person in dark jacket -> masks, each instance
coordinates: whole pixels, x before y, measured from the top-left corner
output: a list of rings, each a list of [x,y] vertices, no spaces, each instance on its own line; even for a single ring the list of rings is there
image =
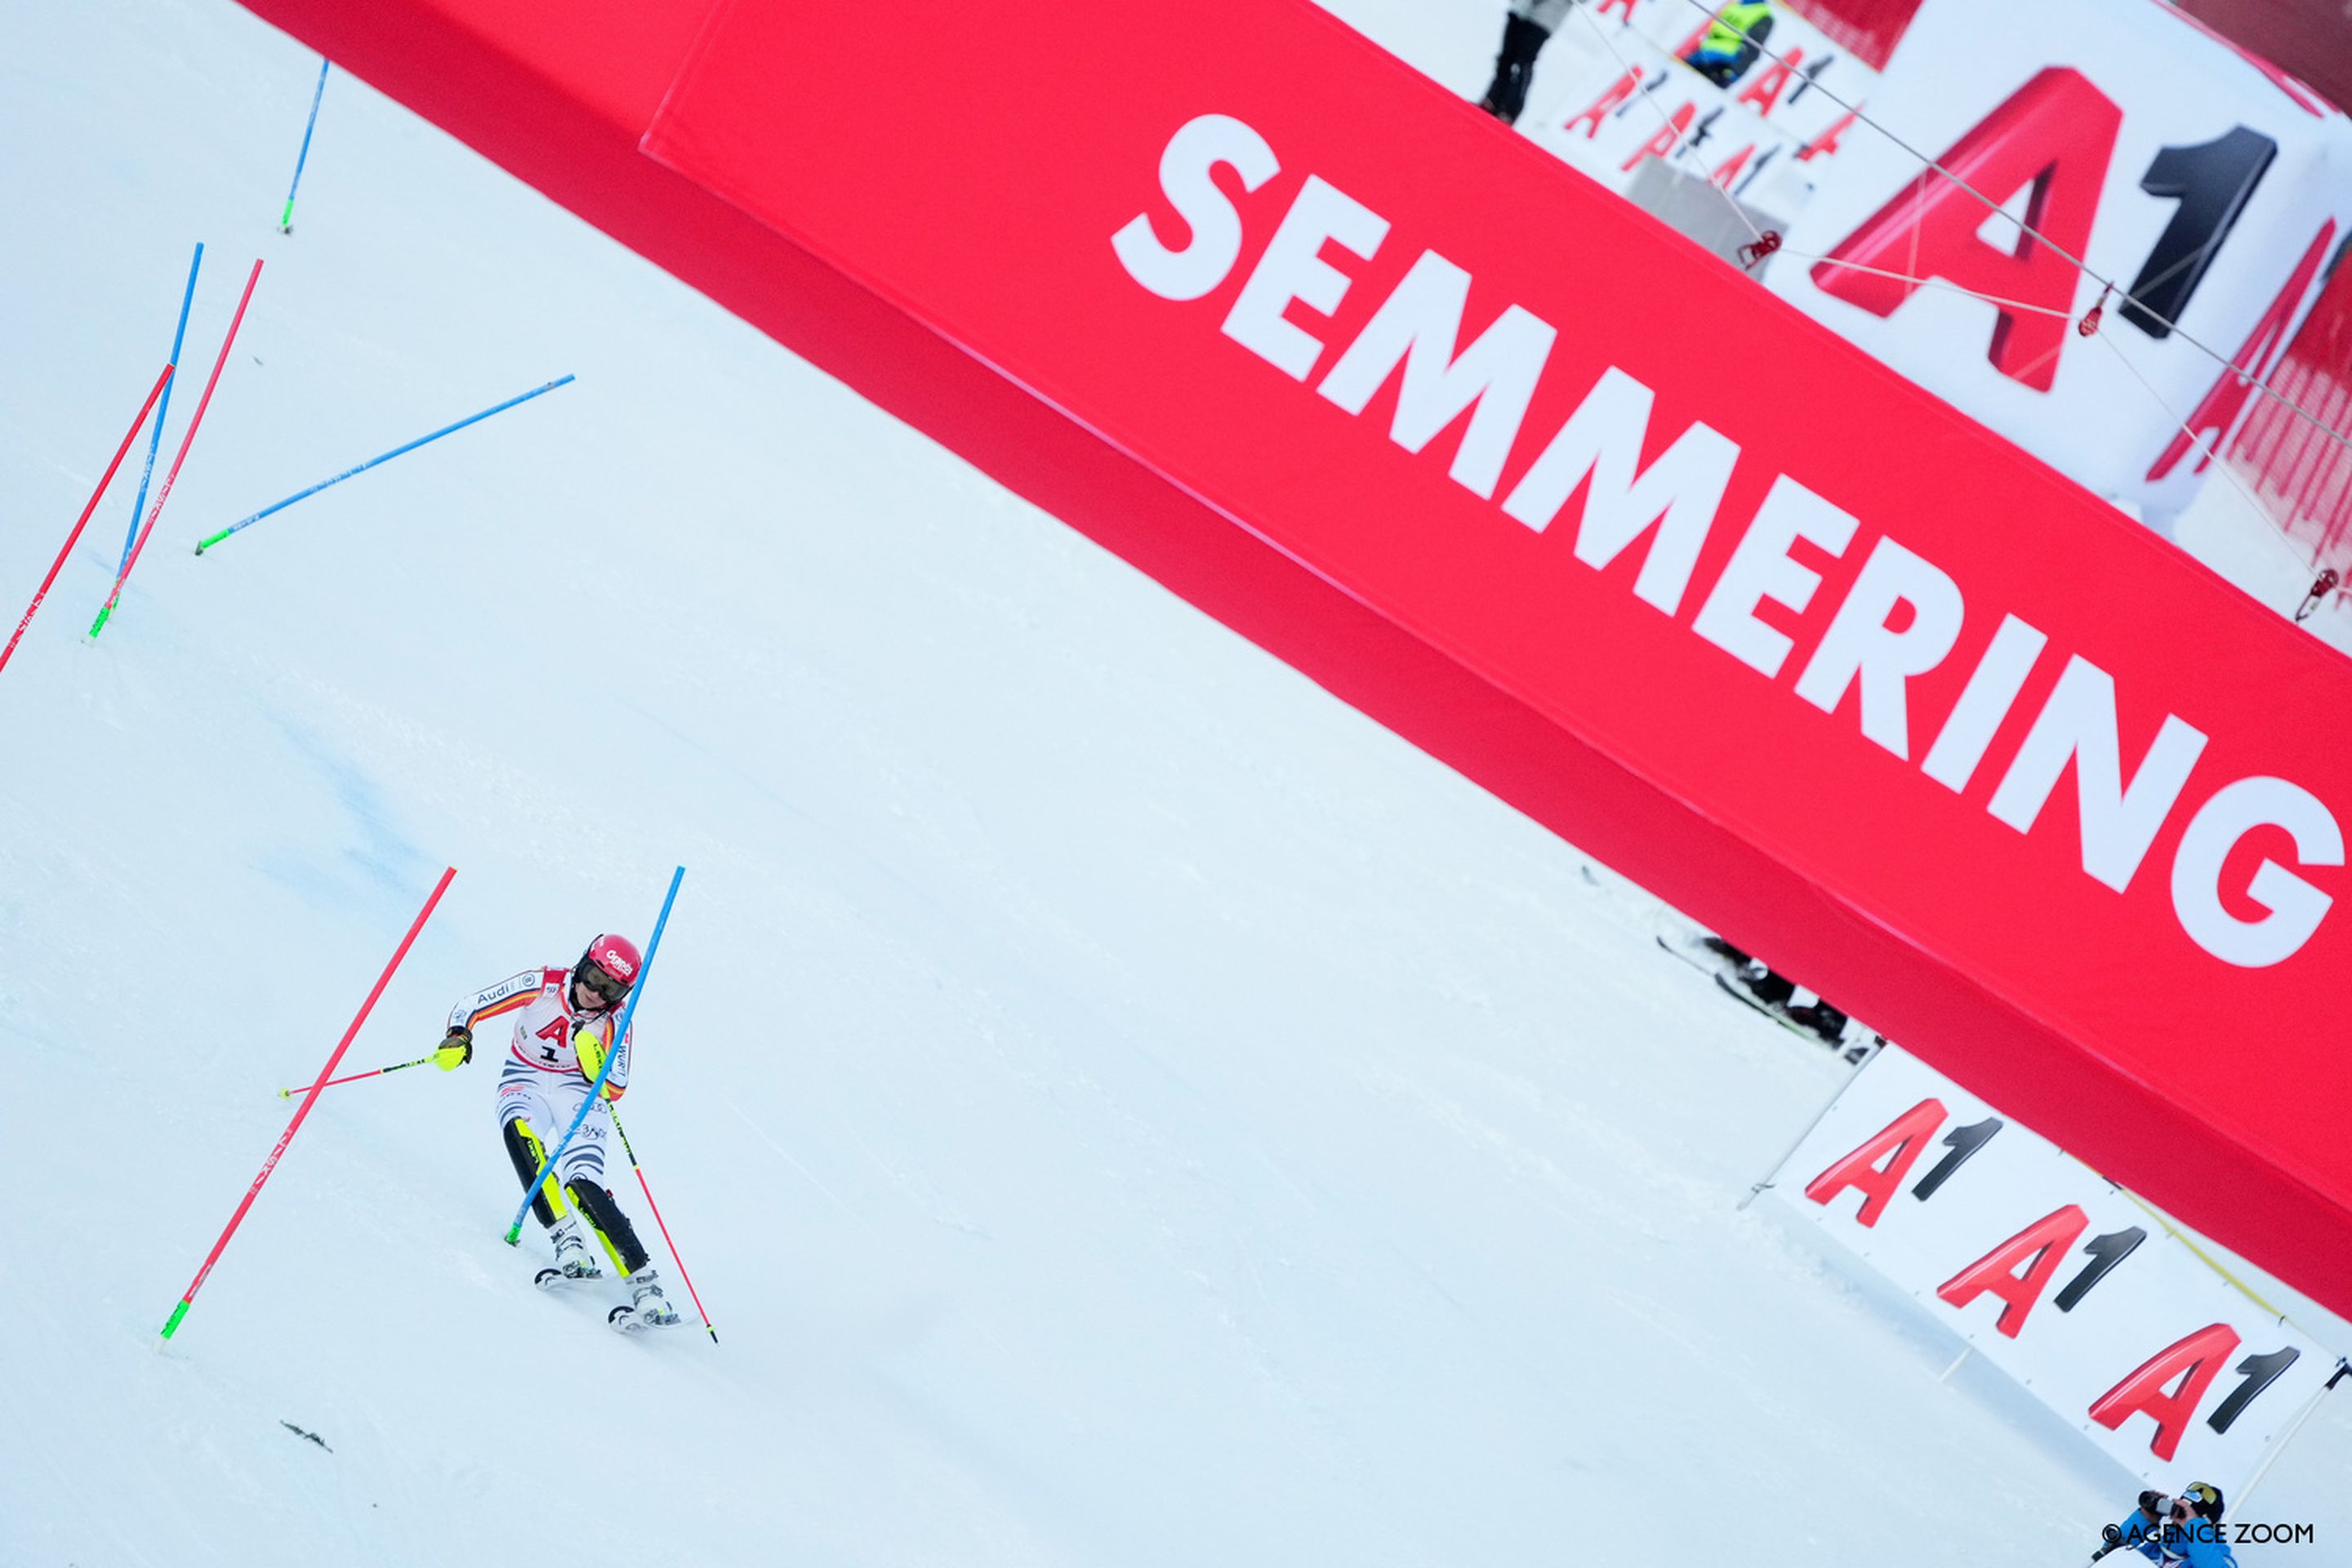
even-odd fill
[[[1511,0],[1494,77],[1479,107],[1508,124],[1515,123],[1524,109],[1538,54],[1562,21],[1573,0]]]

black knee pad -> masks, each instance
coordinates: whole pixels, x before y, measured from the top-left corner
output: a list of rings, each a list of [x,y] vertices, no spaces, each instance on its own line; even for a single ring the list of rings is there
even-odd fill
[[[586,1180],[575,1179],[566,1184],[565,1190],[609,1246],[625,1272],[634,1274],[646,1265],[649,1257],[638,1240],[633,1226],[606,1188]]]

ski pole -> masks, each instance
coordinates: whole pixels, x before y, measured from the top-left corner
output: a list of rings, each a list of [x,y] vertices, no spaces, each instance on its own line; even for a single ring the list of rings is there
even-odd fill
[[[323,94],[331,62],[322,57],[321,67],[299,152],[296,169],[280,220],[281,234],[290,234],[290,218]]]
[[[127,568],[139,527],[167,417],[170,390],[167,386],[153,426],[137,494],[128,525],[118,573]],[[186,284],[170,358],[174,366],[180,358],[194,287],[200,271],[204,245],[198,241]]]
[[[677,868],[662,905],[644,961],[613,1038],[613,1048],[606,1053],[588,1093],[561,1140],[525,1187],[525,1196],[504,1237],[508,1245],[517,1247],[524,1216],[529,1213],[532,1201],[593,1109],[599,1102],[602,1090],[614,1063],[619,1059],[634,1014],[644,994],[670,910],[686,868]]]
[[[119,573],[109,599],[95,620],[89,635],[94,638],[100,635],[119,601],[121,590],[152,531],[194,438],[230,352],[262,267],[262,260],[257,258],[193,419],[128,560]]]
[[[100,479],[56,560],[32,600],[4,650],[0,650],[0,669],[5,668],[52,585],[129,448],[138,430],[174,375],[174,365],[165,364],[138,416]]]
[[[701,1302],[664,1221],[625,1132],[617,1115],[616,1108],[608,1107],[608,1111],[633,1171],[636,1174],[651,1212],[695,1303],[714,1344],[718,1342],[715,1330]]]
[[[384,453],[298,492],[197,542],[194,552],[200,556],[210,547],[269,515],[392,458],[573,381],[574,375],[568,374]]]
[[[436,1059],[437,1052],[414,1060],[330,1080],[314,1086],[320,1089],[378,1076],[432,1062]],[[289,1099],[295,1092],[292,1089],[281,1088],[278,1091],[280,1099]]]
[[[456,874],[454,867],[446,868],[304,1099],[161,1331],[163,1339],[170,1341],[193,1304],[194,1300],[312,1107],[317,1103],[318,1096],[408,952]]]

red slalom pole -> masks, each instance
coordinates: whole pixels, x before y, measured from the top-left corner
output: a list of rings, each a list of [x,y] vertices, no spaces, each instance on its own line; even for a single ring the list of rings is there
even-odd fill
[[[63,548],[30,603],[5,650],[0,650],[0,669],[4,669],[68,557],[104,492],[162,393],[175,373],[175,365],[167,363],[148,395],[138,415],[73,527]]]
[[[268,1180],[394,973],[405,956],[457,872],[453,867],[446,869],[346,1032],[324,1066],[222,1233],[161,1331],[163,1339],[169,1341],[190,1309],[193,1300]]]
[[[664,1221],[614,1108],[608,1102],[607,1112],[618,1135],[658,1227],[709,1335],[715,1345],[718,1342],[715,1330],[701,1302]]]
[[[93,638],[100,635],[118,603],[123,586],[157,521],[194,438],[228,357],[260,272],[263,261],[257,258],[195,412],[142,530],[89,634]]]

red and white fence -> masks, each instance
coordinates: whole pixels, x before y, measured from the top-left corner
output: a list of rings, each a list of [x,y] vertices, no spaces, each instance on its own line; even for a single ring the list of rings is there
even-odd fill
[[[2341,580],[2352,581],[2352,268],[2340,266],[2272,379],[2271,387],[2284,400],[2263,399],[2250,414],[2228,455],[2288,538],[2307,553],[2315,571],[2333,569]]]

